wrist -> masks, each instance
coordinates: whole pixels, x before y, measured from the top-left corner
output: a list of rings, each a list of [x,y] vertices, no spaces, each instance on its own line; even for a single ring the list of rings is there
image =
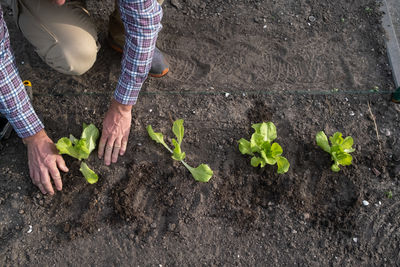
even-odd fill
[[[111,102],[110,109],[114,110],[122,114],[124,113],[131,112],[133,106],[131,105],[125,105],[120,103],[114,99]]]
[[[47,137],[47,135],[44,129],[41,130],[37,133],[36,134],[29,137],[23,138],[22,140],[25,145],[28,145],[35,142],[40,139]]]

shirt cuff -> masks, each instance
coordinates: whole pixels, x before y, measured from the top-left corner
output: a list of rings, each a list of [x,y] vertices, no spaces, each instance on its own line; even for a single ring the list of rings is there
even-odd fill
[[[23,89],[21,102],[18,103],[14,109],[6,113],[5,115],[8,120],[16,132],[18,136],[22,138],[26,138],[34,135],[43,129],[44,129],[44,126],[34,110],[31,104],[28,96],[26,93],[25,89]]]

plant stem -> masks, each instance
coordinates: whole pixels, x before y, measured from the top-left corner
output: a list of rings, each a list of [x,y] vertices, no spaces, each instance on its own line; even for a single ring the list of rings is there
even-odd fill
[[[187,164],[184,160],[181,160],[182,163],[190,172],[193,168]]]
[[[170,149],[167,144],[163,142],[162,145],[172,154],[173,154],[173,150]]]

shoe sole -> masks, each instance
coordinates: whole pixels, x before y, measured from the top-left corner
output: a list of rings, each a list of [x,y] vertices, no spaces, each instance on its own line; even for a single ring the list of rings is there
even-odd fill
[[[6,123],[4,125],[2,130],[1,128],[0,137],[0,141],[4,139],[8,139],[10,136],[13,129],[11,126],[11,124],[5,119],[7,118],[1,117],[1,120],[6,120]]]
[[[165,68],[167,69],[164,69],[162,73],[160,74],[149,73],[149,76],[156,78],[160,78],[164,76],[169,72],[169,68]]]
[[[112,38],[107,38],[108,42],[108,43],[113,50],[122,54],[123,53],[123,49],[119,48],[121,47],[117,45],[110,39]],[[169,72],[169,68],[165,68],[160,74],[152,73],[149,72],[149,76],[152,77],[156,78],[160,78],[164,76]]]

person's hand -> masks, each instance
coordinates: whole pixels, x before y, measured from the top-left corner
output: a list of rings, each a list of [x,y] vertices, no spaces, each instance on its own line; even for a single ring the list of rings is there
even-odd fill
[[[60,6],[64,4],[65,2],[65,0],[53,0],[53,3],[57,4],[55,5],[60,5]]]
[[[125,105],[121,104],[114,100],[112,102],[107,113],[106,114],[103,123],[102,135],[100,140],[98,152],[98,156],[101,160],[104,154],[104,163],[109,166],[111,162],[116,164],[119,154],[121,157],[125,153],[128,141],[129,131],[130,133],[131,121],[132,117],[131,113],[132,107],[131,105]]]
[[[59,155],[55,145],[47,135],[43,129],[40,132],[30,137],[23,139],[23,142],[27,145],[29,170],[32,181],[40,190],[44,194],[54,195],[54,191],[52,186],[50,177],[52,178],[55,186],[58,191],[62,191],[62,183],[59,169],[65,172],[69,172],[61,155]]]

